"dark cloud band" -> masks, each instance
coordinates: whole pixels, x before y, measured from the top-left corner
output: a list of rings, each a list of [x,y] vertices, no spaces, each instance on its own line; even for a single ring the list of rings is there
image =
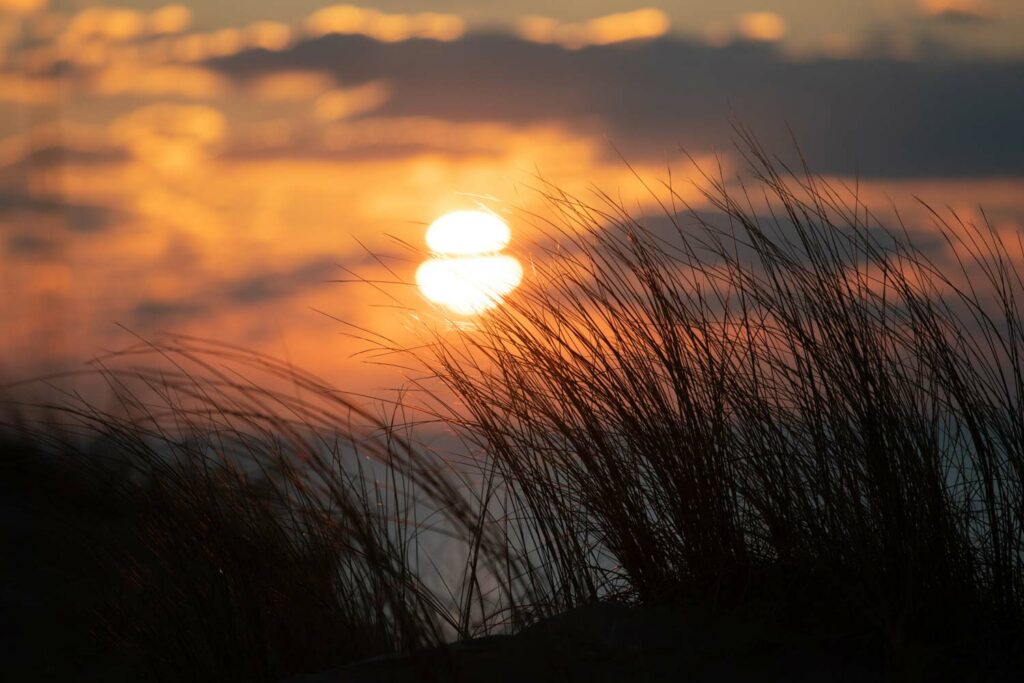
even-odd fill
[[[393,97],[377,115],[435,117],[448,120],[487,120],[522,123],[544,120],[601,120],[609,131],[613,142],[633,156],[660,155],[680,144],[695,152],[729,145],[733,116],[754,129],[770,149],[789,146],[787,127],[791,127],[813,167],[822,172],[882,177],[970,177],[1024,174],[1024,61],[960,61],[940,56],[911,62],[885,59],[789,61],[770,46],[742,43],[719,49],[674,39],[573,50],[527,42],[503,35],[476,34],[451,43],[419,40],[385,44],[365,37],[332,35],[302,42],[283,52],[252,50],[210,63],[216,69],[239,78],[282,70],[306,69],[328,71],[348,85],[384,79],[393,85]]]

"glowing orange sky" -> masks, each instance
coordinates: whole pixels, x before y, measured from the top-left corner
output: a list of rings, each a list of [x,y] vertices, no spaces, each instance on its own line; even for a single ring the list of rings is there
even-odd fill
[[[298,9],[284,22],[278,5],[226,27],[197,7],[91,7],[73,14],[36,3],[7,1],[0,31],[0,242],[3,336],[0,342],[0,381],[71,366],[128,339],[117,323],[145,335],[170,331],[230,341],[281,355],[349,387],[393,386],[393,376],[352,356],[364,346],[347,338],[333,316],[400,338],[411,318],[429,309],[413,287],[390,287],[407,308],[399,311],[368,285],[333,283],[352,270],[369,279],[392,278],[365,250],[382,255],[400,278],[411,283],[420,260],[425,225],[447,211],[483,206],[505,215],[514,232],[511,247],[527,265],[525,212],[544,212],[537,174],[578,196],[600,187],[643,214],[658,208],[633,173],[656,184],[672,170],[673,184],[696,203],[697,191],[683,189],[693,173],[679,142],[706,164],[737,163],[722,137],[736,95],[755,97],[747,110],[781,122],[789,116],[761,105],[783,98],[812,109],[820,100],[806,83],[828,83],[837,76],[871,84],[873,60],[799,62],[777,50],[747,43],[780,41],[800,20],[779,18],[786,2],[759,14],[737,2],[727,31],[695,42],[647,42],[678,31],[669,7],[593,5],[594,11],[545,15],[528,2],[505,22],[506,35],[475,34],[480,16],[466,18],[457,3],[409,13],[408,7]],[[903,82],[922,89],[919,101],[883,82],[877,120],[845,119],[838,104],[808,113],[804,138],[834,177],[849,180],[863,155],[871,172],[859,181],[861,196],[883,213],[894,199],[910,224],[928,225],[914,195],[970,213],[982,203],[1001,231],[1014,235],[1024,220],[1023,160],[986,132],[986,122],[1014,119],[1021,100],[1009,87],[1022,73],[1016,62],[947,67],[888,56]],[[953,108],[933,124],[942,136],[913,138],[940,84],[951,80],[974,88],[974,112]],[[792,95],[757,90],[764,70]],[[678,78],[670,60],[686,61],[689,76]],[[948,11],[933,3],[915,8],[916,15]]]

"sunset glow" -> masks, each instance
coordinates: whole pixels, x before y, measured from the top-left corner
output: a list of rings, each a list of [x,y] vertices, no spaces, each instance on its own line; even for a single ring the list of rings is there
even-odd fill
[[[475,315],[510,297],[526,266],[543,258],[524,230],[464,198],[485,198],[489,207],[510,206],[541,221],[556,219],[538,185],[586,199],[596,187],[641,217],[689,206],[704,211],[706,183],[689,158],[732,179],[744,165],[732,150],[728,111],[755,127],[768,149],[785,151],[791,143],[785,122],[801,122],[794,131],[811,166],[852,187],[879,212],[896,201],[909,228],[927,236],[932,225],[911,197],[953,205],[962,216],[979,206],[1013,245],[1024,220],[1020,142],[1019,0],[908,0],[904,20],[864,12],[805,12],[795,3],[744,3],[702,12],[658,1],[577,5],[494,3],[472,9],[447,1],[425,6],[358,2],[203,4],[179,0],[79,4],[40,0],[0,0],[1,23],[0,121],[0,309],[5,325],[0,347],[0,382],[75,367],[97,349],[115,349],[132,341],[120,326],[144,337],[167,331],[223,340],[276,355],[292,355],[331,381],[357,390],[387,384],[380,365],[364,364],[353,341],[336,339],[328,315],[405,340],[404,320],[390,314],[391,297],[418,313]],[[949,70],[907,41],[920,32],[964,55],[981,45],[1003,61],[966,60]],[[392,236],[418,220],[434,221],[402,237],[426,252],[415,260],[367,261],[363,249],[391,258]],[[334,284],[349,268],[368,280],[418,284],[385,292]],[[858,136],[831,135],[801,108],[810,95],[837,131],[861,131]],[[920,103],[951,102],[974,90],[970,108],[938,108]],[[967,145],[950,131],[979,131]],[[935,246],[937,260],[952,251]],[[883,25],[888,40],[873,39]]]

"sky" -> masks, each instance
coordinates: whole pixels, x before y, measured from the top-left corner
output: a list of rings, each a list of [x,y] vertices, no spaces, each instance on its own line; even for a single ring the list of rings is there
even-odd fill
[[[413,288],[396,286],[401,312],[371,287],[336,282],[351,276],[385,277],[378,255],[407,283],[422,259],[424,226],[447,211],[482,206],[506,215],[513,230],[512,249],[524,249],[523,212],[543,211],[539,177],[583,196],[596,187],[621,198],[641,214],[657,209],[635,175],[656,182],[669,176],[698,205],[700,181],[688,158],[731,173],[742,165],[733,145],[735,124],[750,127],[768,148],[792,161],[794,138],[812,168],[837,182],[853,183],[882,216],[898,205],[902,217],[924,231],[929,222],[917,196],[980,220],[980,205],[1002,233],[1016,236],[1024,225],[1024,7],[1018,0],[781,1],[603,2],[384,2],[340,6],[299,0],[196,3],[0,0],[0,321],[0,382],[71,367],[140,336],[177,332],[237,343],[290,358],[334,381],[361,388],[390,385],[394,379],[356,354],[364,348],[345,334],[338,318],[399,337],[429,308]]]

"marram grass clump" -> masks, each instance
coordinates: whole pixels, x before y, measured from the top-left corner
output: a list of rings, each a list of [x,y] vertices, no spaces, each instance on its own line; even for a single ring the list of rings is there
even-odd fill
[[[670,183],[659,189],[661,216],[635,216],[607,195],[584,202],[546,186],[547,212],[525,216],[541,236],[520,254],[529,265],[523,286],[471,326],[421,324],[422,345],[397,347],[381,336],[377,348],[425,371],[380,415],[292,366],[226,345],[170,336],[108,358],[96,368],[117,399],[107,411],[72,396],[46,406],[45,422],[10,418],[4,443],[5,481],[29,504],[80,517],[64,560],[55,560],[64,522],[48,526],[28,559],[96,587],[87,605],[54,599],[46,603],[56,619],[73,611],[87,625],[67,637],[108,643],[99,664],[167,680],[275,680],[380,654],[415,651],[456,638],[505,631],[595,600],[671,606],[689,617],[756,622],[794,638],[849,640],[878,653],[895,678],[926,678],[937,665],[1012,667],[1024,615],[1024,345],[1021,323],[1021,247],[990,227],[935,210],[928,247],[900,224],[883,226],[851,190],[828,184],[804,169],[792,173],[747,138],[745,182],[705,174],[702,209],[691,208]],[[460,443],[465,457],[442,456],[415,438],[439,425]]]

